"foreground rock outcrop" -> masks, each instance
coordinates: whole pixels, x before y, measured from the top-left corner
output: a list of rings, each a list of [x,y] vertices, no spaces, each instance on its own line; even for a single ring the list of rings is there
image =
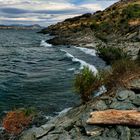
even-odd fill
[[[134,92],[134,91],[122,88],[119,88],[115,93],[111,95],[105,94],[100,97],[97,97],[93,100],[84,105],[81,105],[77,107],[71,109],[67,112],[60,115],[54,118],[44,125],[40,127],[35,127],[24,132],[23,133],[21,137],[18,139],[23,140],[37,140],[35,139],[42,140],[93,140],[91,139],[98,140],[136,140],[140,139],[140,127],[133,126],[133,122],[131,126],[124,125],[126,126],[120,125],[89,125],[87,122],[88,118],[90,117],[90,113],[96,111],[102,111],[110,109],[125,110],[135,110],[139,111],[140,103],[140,92]],[[138,83],[134,86],[138,88]]]

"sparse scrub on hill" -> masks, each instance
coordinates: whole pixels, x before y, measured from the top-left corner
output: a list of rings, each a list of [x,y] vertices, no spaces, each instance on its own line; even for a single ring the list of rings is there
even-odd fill
[[[131,5],[127,5],[129,6],[125,8],[122,13],[125,17],[125,18],[130,19],[136,18],[140,18],[140,5],[138,4],[129,4]]]
[[[90,100],[91,99],[91,95],[93,92],[94,91],[98,89],[102,84],[102,78],[100,74],[95,75],[88,67],[84,67],[84,69],[82,69],[80,73],[76,75],[75,81],[74,85],[75,85],[76,92],[80,95],[82,102],[84,103]]]
[[[121,48],[109,47],[102,47],[98,46],[99,56],[104,59],[107,63],[108,64],[110,64],[117,60],[124,59],[131,59],[131,57],[128,53],[123,51]]]

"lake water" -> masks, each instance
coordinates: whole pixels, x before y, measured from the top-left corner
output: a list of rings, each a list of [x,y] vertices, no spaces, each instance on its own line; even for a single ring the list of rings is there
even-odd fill
[[[37,34],[35,30],[0,30],[0,111],[1,115],[4,111],[8,111],[14,108],[23,107],[28,107],[32,106],[43,112],[47,115],[54,115],[58,112],[66,108],[74,106],[80,102],[79,97],[75,93],[73,86],[74,76],[84,65],[88,65],[95,72],[97,67],[97,69],[105,67],[105,63],[99,57],[94,55],[94,50],[82,49],[77,48],[72,46],[53,46],[44,42],[51,37],[47,35]]]

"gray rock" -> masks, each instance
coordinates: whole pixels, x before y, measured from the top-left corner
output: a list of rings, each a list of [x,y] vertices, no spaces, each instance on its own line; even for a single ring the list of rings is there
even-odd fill
[[[59,125],[61,127],[67,131],[71,130],[72,129],[74,124],[74,120],[72,119],[68,119],[66,120],[62,123]]]
[[[134,105],[129,102],[113,102],[110,106],[111,109],[116,109],[125,110],[134,109],[136,107]]]
[[[60,127],[55,128],[53,131],[49,132],[49,134],[62,134],[64,130],[64,127],[63,129],[60,125]]]
[[[105,101],[101,100],[97,101],[93,106],[92,104],[92,109],[95,110],[106,110],[108,108],[106,104],[105,105]]]
[[[69,133],[71,137],[72,140],[79,140],[80,139],[81,140],[82,138],[81,139],[82,135],[82,134],[79,128],[77,127],[76,127],[72,129]]]
[[[36,137],[35,133],[34,133],[31,131],[25,131],[19,139],[20,140],[37,140]]]
[[[55,134],[52,135],[51,133],[51,135],[47,135],[40,139],[38,140],[59,140],[59,135]]]
[[[121,140],[130,140],[131,139],[131,135],[130,130],[128,127],[122,126],[117,126],[116,128],[116,132],[117,130],[120,135],[119,134],[119,139]]]
[[[133,91],[127,90],[120,90],[122,91],[118,91],[116,97],[117,95],[117,99],[120,101],[123,101],[127,99],[129,96],[130,98],[132,93],[132,97],[135,93]]]
[[[137,97],[131,102],[135,105],[138,106],[140,106],[140,95],[135,96]]]
[[[40,127],[38,128],[32,128],[32,131],[35,133],[36,137],[37,138],[38,138],[48,133],[46,132],[48,131],[46,131]]]
[[[96,138],[92,137],[90,137],[92,138],[88,140],[119,140],[117,138],[109,137],[103,137],[101,136]]]
[[[131,33],[127,38],[127,39],[131,39],[137,35],[139,33],[135,32],[133,33]]]
[[[62,131],[64,132],[60,135],[59,136],[59,140],[71,140],[69,133],[66,131]]]
[[[104,128],[97,126],[93,126],[89,125],[84,129],[86,130],[86,134],[90,136],[94,136],[95,137],[101,135],[104,130]]]
[[[116,138],[118,137],[118,133],[116,132],[115,128],[111,128],[107,130],[109,131],[106,133],[106,136]]]
[[[131,101],[135,99],[136,95],[134,92],[129,92],[129,100]]]
[[[135,136],[130,139],[132,140],[140,140],[140,136]]]
[[[56,127],[55,126],[54,124],[44,124],[46,125],[42,125],[41,128],[45,130],[47,132],[48,132]]]

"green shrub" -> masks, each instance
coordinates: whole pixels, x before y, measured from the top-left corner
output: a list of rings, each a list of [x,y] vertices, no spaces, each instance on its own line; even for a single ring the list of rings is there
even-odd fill
[[[109,47],[99,47],[101,46],[98,47],[99,55],[100,57],[104,59],[107,63],[107,64],[111,64],[113,62],[117,60],[124,59],[129,59],[132,57],[127,53],[123,51],[123,50],[119,48]]]
[[[31,107],[27,108],[24,108],[20,110],[26,115],[24,116],[28,116],[32,115],[33,116],[37,114],[37,112],[35,108]]]
[[[90,27],[93,31],[94,30],[98,29],[98,23],[97,25],[96,21],[92,21],[92,25],[91,23]]]
[[[124,14],[122,15],[125,15],[127,19],[138,18],[140,17],[140,5],[138,4],[132,4],[134,5],[129,5],[128,7],[124,9],[122,13]]]
[[[97,90],[102,84],[102,79],[100,75],[100,74],[95,75],[88,67],[84,67],[80,73],[76,75],[75,82],[75,88],[77,93],[80,94],[81,99],[83,103],[84,103],[90,100],[91,99],[91,95],[93,91]]]

